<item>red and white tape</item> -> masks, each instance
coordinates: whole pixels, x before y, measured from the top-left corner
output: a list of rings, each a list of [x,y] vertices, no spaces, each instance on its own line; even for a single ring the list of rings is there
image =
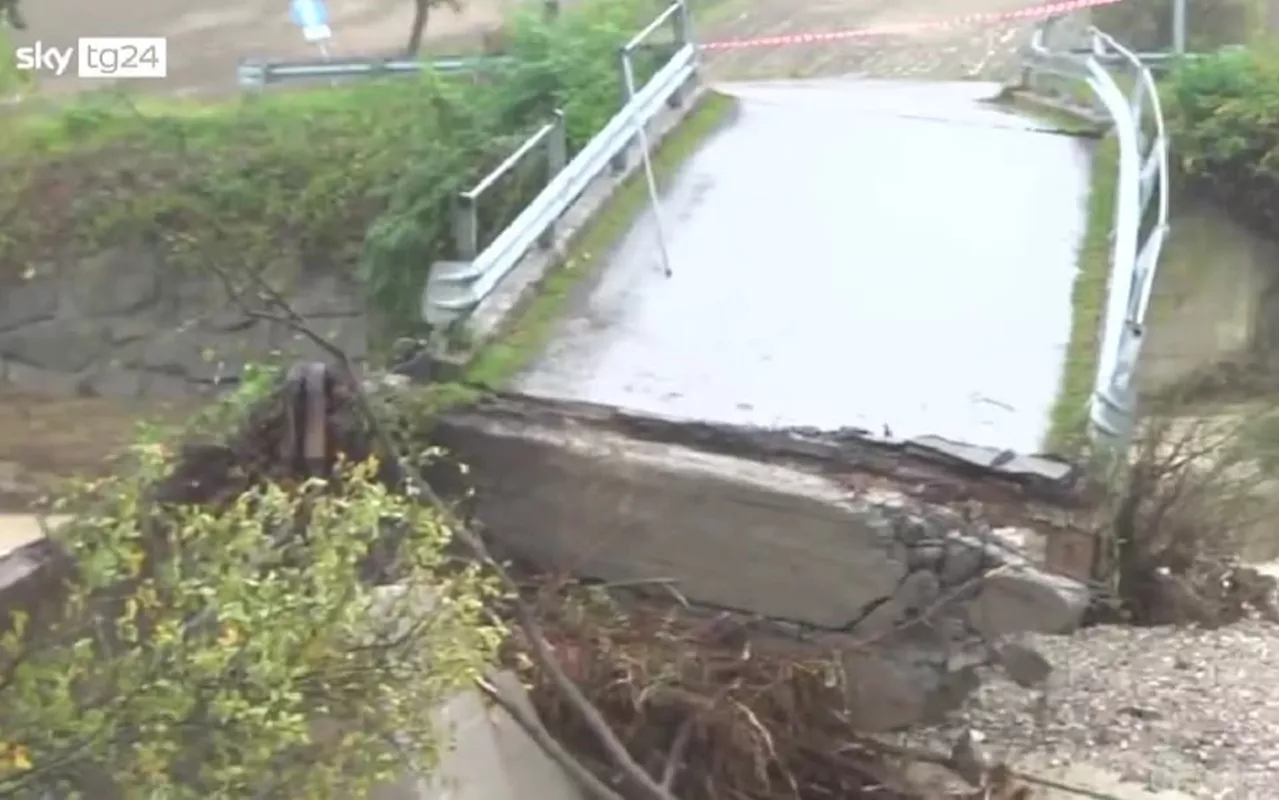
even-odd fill
[[[1010,11],[977,13],[951,18],[882,25],[836,31],[813,32],[730,39],[701,43],[700,50],[726,50],[826,43],[874,36],[913,33],[921,31],[971,25],[1044,18],[1089,8],[1113,4],[1122,0],[1063,0]]]

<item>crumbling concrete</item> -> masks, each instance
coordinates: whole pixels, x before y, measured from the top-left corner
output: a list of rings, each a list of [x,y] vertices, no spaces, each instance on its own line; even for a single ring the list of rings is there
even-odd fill
[[[546,568],[613,582],[670,581],[691,603],[772,619],[844,654],[848,685],[864,728],[880,730],[902,727],[955,707],[976,685],[976,668],[1002,639],[1025,632],[1065,632],[1078,624],[1089,598],[1084,584],[1047,572],[993,533],[988,524],[944,505],[929,504],[886,482],[857,486],[783,461],[726,455],[668,441],[643,440],[620,432],[619,416],[589,406],[561,407],[552,415],[536,401],[510,403],[448,415],[437,428],[437,440],[469,466],[476,492],[472,512],[501,554]]]
[[[1083,584],[1047,571],[1011,543],[1035,530],[1055,536],[1071,534],[1072,511],[1082,503],[1067,464],[956,448],[944,443],[874,441],[860,432],[761,431],[630,415],[607,407],[498,396],[437,420],[435,440],[471,467],[468,477],[477,491],[466,512],[481,523],[499,556],[524,559],[550,569],[616,582],[672,581],[680,594],[699,606],[768,620],[770,630],[841,654],[858,723],[870,731],[903,727],[952,709],[977,685],[976,669],[1019,632],[1066,632],[1079,622],[1089,596]],[[9,554],[0,607],[49,606],[48,583],[31,576],[54,562],[36,541]]]

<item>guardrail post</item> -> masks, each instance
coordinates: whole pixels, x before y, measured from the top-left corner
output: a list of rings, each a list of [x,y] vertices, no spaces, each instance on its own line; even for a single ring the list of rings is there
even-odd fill
[[[629,67],[628,63],[630,55],[624,46],[619,51],[618,65],[619,71],[619,94],[621,99],[620,107],[627,105],[631,99],[627,78]],[[611,172],[616,175],[625,171],[628,161],[629,141],[628,146],[621,149],[610,159],[609,164]]]
[[[677,0],[677,11],[672,16],[672,27],[673,37],[677,50],[681,49],[691,41],[692,34],[691,27],[691,21],[686,0]],[[687,85],[681,85],[666,100],[667,107],[673,109],[680,108],[685,99],[687,91]]]
[[[564,112],[558,108],[554,113],[553,127],[546,139],[547,163],[547,171],[548,183],[562,171],[568,162],[566,130]],[[540,235],[538,241],[540,248],[549,249],[554,245],[556,236],[556,226],[553,221]]]
[[[266,82],[265,77],[266,69],[263,63],[242,59],[237,66],[237,82],[242,89],[250,91],[259,92],[263,90]]]
[[[474,260],[478,253],[478,223],[475,199],[466,193],[457,196],[454,212],[453,227],[456,253],[459,260],[470,261]]]
[[[1174,0],[1172,12],[1172,40],[1173,51],[1180,56],[1185,53],[1187,48],[1187,9],[1186,0]]]

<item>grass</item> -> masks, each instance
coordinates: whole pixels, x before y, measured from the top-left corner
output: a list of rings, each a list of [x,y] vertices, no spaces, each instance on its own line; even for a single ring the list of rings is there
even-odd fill
[[[603,265],[612,249],[631,226],[647,200],[644,178],[637,172],[632,174],[578,236],[567,259],[544,278],[535,295],[504,334],[483,347],[466,367],[464,379],[468,383],[499,389],[543,350],[574,289]],[[653,155],[654,174],[661,185],[669,182],[680,165],[713,133],[730,120],[737,102],[729,96],[708,91],[683,121],[664,140]]]
[[[1114,221],[1118,170],[1118,148],[1114,137],[1101,138],[1093,158],[1085,232],[1077,257],[1077,275],[1072,289],[1071,304],[1072,311],[1071,330],[1057,396],[1050,413],[1050,426],[1043,445],[1044,451],[1069,456],[1080,453],[1086,442],[1089,402],[1096,376],[1110,271],[1111,256],[1110,235]],[[1027,101],[1015,92],[1006,88],[987,102],[1052,126],[1063,134],[1093,137],[1101,135],[1097,125],[1070,112]]]
[[[1071,297],[1072,323],[1058,394],[1050,414],[1050,424],[1044,447],[1045,451],[1068,455],[1077,454],[1085,442],[1088,408],[1097,370],[1111,261],[1110,234],[1114,220],[1118,169],[1118,148],[1114,139],[1109,137],[1101,141],[1094,155],[1085,233],[1078,255],[1078,270]]]
[[[988,104],[1017,114],[1052,128],[1059,134],[1095,138],[1101,135],[1099,126],[1095,123],[1069,111],[1036,102],[1013,87],[1005,86],[996,95],[984,101]]]
[[[196,100],[137,94],[116,88],[80,93],[71,98],[49,99],[36,94],[5,111],[6,151],[30,154],[56,154],[105,144],[126,136],[162,134],[167,125],[187,123],[199,132],[221,133],[223,128],[241,124],[247,112],[260,117],[263,113],[308,117],[330,113],[350,106],[356,93],[364,87],[355,83],[319,91],[281,92],[265,95],[241,94],[229,98]]]

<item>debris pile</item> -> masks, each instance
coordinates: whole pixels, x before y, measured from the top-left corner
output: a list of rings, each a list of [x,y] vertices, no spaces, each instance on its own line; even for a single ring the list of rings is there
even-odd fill
[[[547,576],[531,601],[540,610],[546,635],[563,668],[607,720],[637,762],[676,797],[697,800],[726,797],[759,800],[835,797],[914,798],[928,796],[908,768],[923,758],[955,774],[953,797],[1025,797],[1011,772],[960,746],[947,756],[906,751],[864,734],[852,723],[841,655],[812,642],[797,642],[767,622],[691,608],[676,597],[664,600],[632,589],[559,582]],[[532,699],[545,724],[560,740],[591,763],[608,762],[596,738],[545,673],[513,641],[512,660],[532,689]]]

